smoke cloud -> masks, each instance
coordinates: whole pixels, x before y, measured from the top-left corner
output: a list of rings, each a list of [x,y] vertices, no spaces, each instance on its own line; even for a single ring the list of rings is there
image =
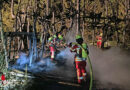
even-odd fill
[[[38,73],[47,73],[49,75],[54,75],[62,77],[64,77],[64,79],[68,80],[72,80],[72,78],[76,77],[75,70],[73,64],[74,60],[73,57],[74,59],[74,54],[71,53],[69,49],[70,48],[67,48],[63,50],[58,54],[57,53],[55,60],[57,61],[53,62],[51,61],[50,57],[42,58],[40,58],[36,60],[35,59],[31,66],[29,66],[30,59],[29,56],[25,55],[27,54],[22,52],[21,51],[20,56],[17,61],[16,64],[11,67],[13,69],[25,70],[26,68],[26,64],[28,67],[28,72],[35,73],[35,74]]]
[[[92,62],[94,75],[95,79],[99,80],[101,83],[107,87],[115,87],[115,86],[119,88],[123,88],[123,90],[130,90],[130,77],[129,79],[130,73],[130,51],[121,49],[122,48],[114,47],[113,47],[108,50],[102,50],[92,46],[89,46],[90,52],[90,57]]]

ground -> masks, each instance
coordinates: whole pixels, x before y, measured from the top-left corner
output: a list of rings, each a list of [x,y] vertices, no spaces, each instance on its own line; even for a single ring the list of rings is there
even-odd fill
[[[130,88],[130,77],[129,79],[130,73],[130,69],[129,71],[130,65],[130,59],[129,61],[130,55],[130,51],[128,50],[122,49],[118,47],[112,47],[108,49],[101,49],[97,48],[94,46],[89,46],[90,56],[89,54],[92,63],[93,69],[93,74],[94,78],[93,85],[93,89],[91,90],[129,90]],[[47,71],[47,70],[33,75],[36,77],[32,79],[27,84],[24,89],[27,90],[88,90],[89,85],[87,84],[81,85],[77,84],[75,70],[73,66],[73,54],[70,53],[68,49],[66,49],[60,53],[62,57],[62,55],[63,55],[67,57],[65,60],[67,60],[65,64],[66,65],[59,65],[54,67],[52,66],[53,69]],[[88,63],[86,68],[88,73],[89,71],[89,66]],[[44,59],[47,60],[49,59]],[[51,65],[53,64],[48,64]],[[39,70],[41,69],[36,69]],[[23,89],[18,89],[21,90]]]

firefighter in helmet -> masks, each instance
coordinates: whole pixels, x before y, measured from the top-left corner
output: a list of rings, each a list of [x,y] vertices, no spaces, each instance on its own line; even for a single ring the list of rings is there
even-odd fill
[[[101,32],[99,36],[97,36],[97,47],[100,48],[101,48],[102,42],[102,36],[103,34]]]
[[[66,45],[65,41],[62,35],[60,34],[58,34],[58,46],[65,47]]]
[[[86,68],[85,70],[86,66],[87,54],[89,53],[88,50],[87,44],[83,43],[83,39],[80,35],[76,35],[76,43],[70,43],[69,46],[71,52],[76,52],[74,59],[76,68],[77,74],[78,83],[80,84],[84,81],[86,81]]]
[[[48,40],[49,47],[51,56],[51,60],[53,61],[55,56],[55,45],[54,44],[53,37],[50,37]]]

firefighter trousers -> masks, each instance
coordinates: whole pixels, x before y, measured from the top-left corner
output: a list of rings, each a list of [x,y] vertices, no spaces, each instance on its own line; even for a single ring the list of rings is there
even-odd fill
[[[97,47],[100,48],[101,48],[102,41],[97,41]]]
[[[76,66],[77,74],[78,83],[83,83],[81,82],[85,79],[86,81],[86,68],[85,70],[86,65],[86,61],[75,61]]]
[[[51,60],[54,60],[55,52],[54,47],[50,47],[51,56]]]

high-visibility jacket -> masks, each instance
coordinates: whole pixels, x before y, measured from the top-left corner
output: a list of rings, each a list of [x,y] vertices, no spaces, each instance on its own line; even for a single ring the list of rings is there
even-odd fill
[[[60,35],[58,35],[58,38],[61,40],[63,40],[63,37]]]
[[[49,42],[53,41],[53,37],[49,37],[48,42]]]
[[[87,58],[88,50],[87,44],[83,43],[82,45],[76,44],[75,44],[69,49],[73,52],[76,52],[76,56],[78,56],[78,57],[86,59]]]
[[[85,59],[87,58],[87,54],[89,54],[88,49],[88,47],[86,43],[83,43],[82,46],[82,58],[86,58]]]

